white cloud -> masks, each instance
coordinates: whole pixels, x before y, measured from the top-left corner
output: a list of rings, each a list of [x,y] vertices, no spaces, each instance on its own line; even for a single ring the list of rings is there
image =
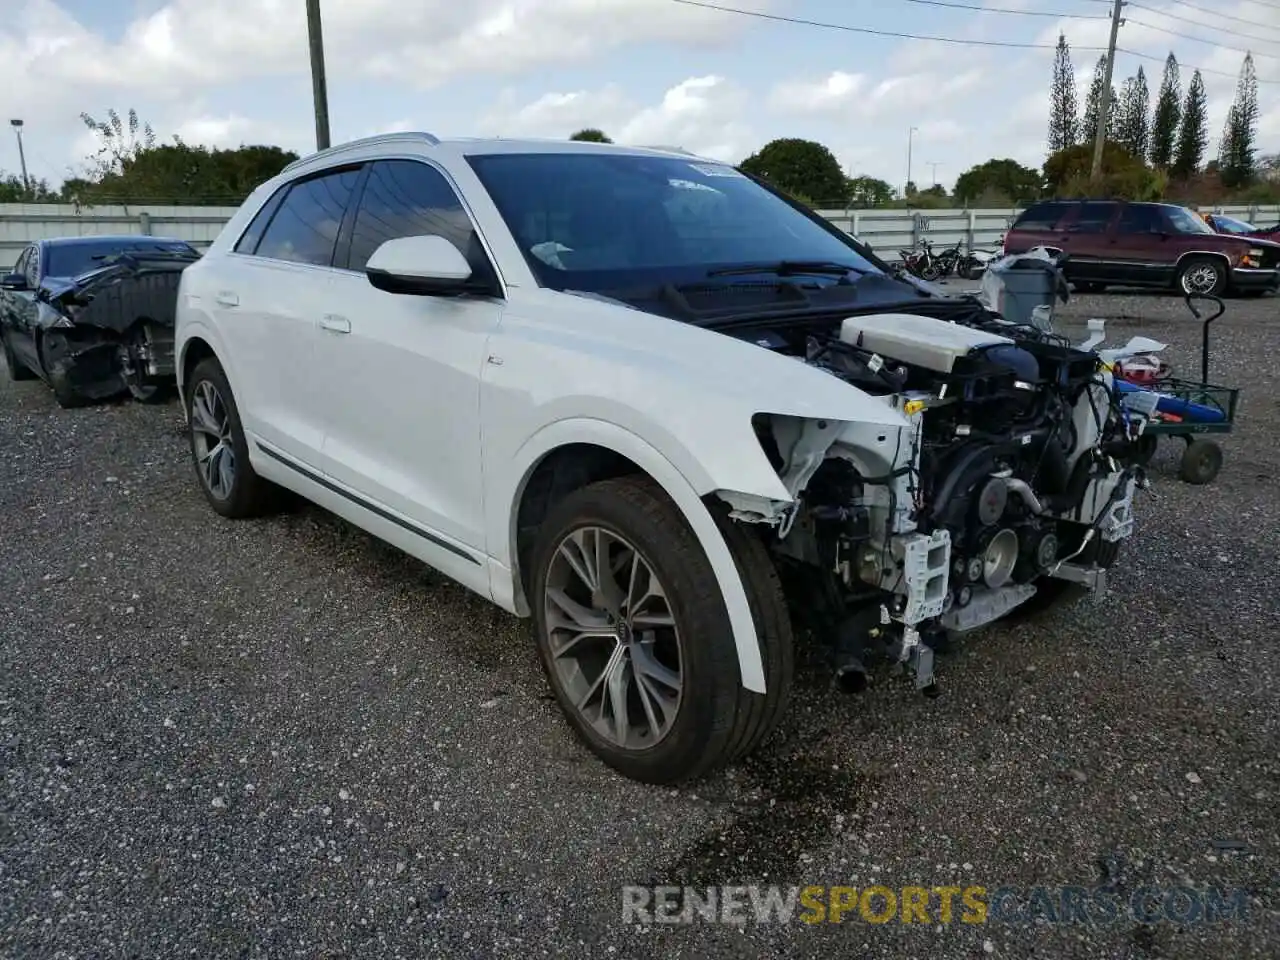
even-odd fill
[[[689,78],[667,89],[658,103],[645,106],[630,99],[614,84],[597,91],[551,92],[521,106],[510,93],[504,96],[497,109],[481,121],[483,132],[496,135],[564,138],[582,127],[598,127],[619,144],[678,146],[708,156],[739,162],[754,148],[753,132],[745,121],[748,103],[746,91],[722,77],[712,75]]]

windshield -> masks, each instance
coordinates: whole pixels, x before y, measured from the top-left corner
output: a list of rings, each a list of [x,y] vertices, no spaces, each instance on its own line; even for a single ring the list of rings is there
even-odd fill
[[[1203,220],[1201,216],[1186,208],[1182,207],[1171,206],[1166,208],[1170,220],[1176,232],[1192,234],[1212,234],[1217,232]]]
[[[825,279],[805,277],[828,285],[840,278],[834,264],[862,273],[882,271],[858,253],[852,238],[843,239],[728,165],[684,159],[582,152],[578,153],[494,154],[469,158],[541,284],[556,289],[600,293],[639,286],[702,282],[715,268],[801,262],[826,266]]]
[[[101,258],[120,253],[126,250],[151,252],[196,253],[195,249],[186,243],[173,241],[151,241],[139,236],[138,241],[113,239],[79,241],[65,244],[52,244],[46,248],[46,258],[43,271],[45,277],[73,278],[105,266]]]
[[[1215,222],[1218,229],[1224,232],[1239,234],[1250,234],[1258,229],[1251,224],[1234,218],[1219,215],[1215,217]]]

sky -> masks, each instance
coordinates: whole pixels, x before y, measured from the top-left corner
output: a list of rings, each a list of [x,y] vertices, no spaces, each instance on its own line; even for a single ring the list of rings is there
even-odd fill
[[[1053,49],[1060,30],[1071,43],[1081,102],[1109,31],[1110,0],[706,0],[742,10],[887,32],[1045,46],[1041,49],[957,44],[871,35],[723,12],[667,0],[322,0],[332,142],[393,130],[427,130],[442,136],[566,137],[584,126],[602,127],[617,142],[675,146],[736,163],[775,137],[805,137],[827,144],[850,176],[873,175],[901,188],[910,173],[918,185],[950,184],[967,168],[996,156],[1038,167],[1044,160]],[[160,139],[227,147],[268,142],[307,154],[316,145],[304,0],[0,0],[0,114],[21,119],[29,173],[56,183],[82,172],[96,142],[79,117],[135,109]],[[1210,150],[1215,149],[1245,52],[1252,49],[1259,78],[1259,148],[1280,153],[1280,0],[1129,0],[1119,40],[1115,87],[1143,65],[1154,100],[1165,56],[1171,51],[1180,59],[1184,91],[1193,67],[1202,67],[1210,101]],[[19,172],[16,138],[0,132],[0,172]]]

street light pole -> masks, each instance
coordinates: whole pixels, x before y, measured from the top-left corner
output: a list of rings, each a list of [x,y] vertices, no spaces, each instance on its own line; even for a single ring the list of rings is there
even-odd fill
[[[317,150],[327,149],[330,145],[329,120],[320,6],[319,0],[306,0],[306,5],[314,104]]]
[[[908,146],[907,165],[907,181],[904,190],[904,199],[908,197],[912,179],[912,153],[914,132],[918,132],[918,128],[913,126],[909,130]]]
[[[30,184],[26,166],[24,149],[22,137],[22,131],[24,123],[23,119],[11,119],[10,122],[15,131],[18,146],[22,179],[24,187],[24,191],[29,195],[30,191]]]
[[[932,182],[933,186],[938,186],[937,173],[937,168],[944,162],[933,161],[928,163],[932,168]]]

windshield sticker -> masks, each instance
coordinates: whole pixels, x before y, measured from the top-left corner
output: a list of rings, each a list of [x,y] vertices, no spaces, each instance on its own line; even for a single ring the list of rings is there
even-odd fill
[[[735,168],[726,164],[689,164],[690,168],[704,176],[717,177],[744,178],[743,174]]]

